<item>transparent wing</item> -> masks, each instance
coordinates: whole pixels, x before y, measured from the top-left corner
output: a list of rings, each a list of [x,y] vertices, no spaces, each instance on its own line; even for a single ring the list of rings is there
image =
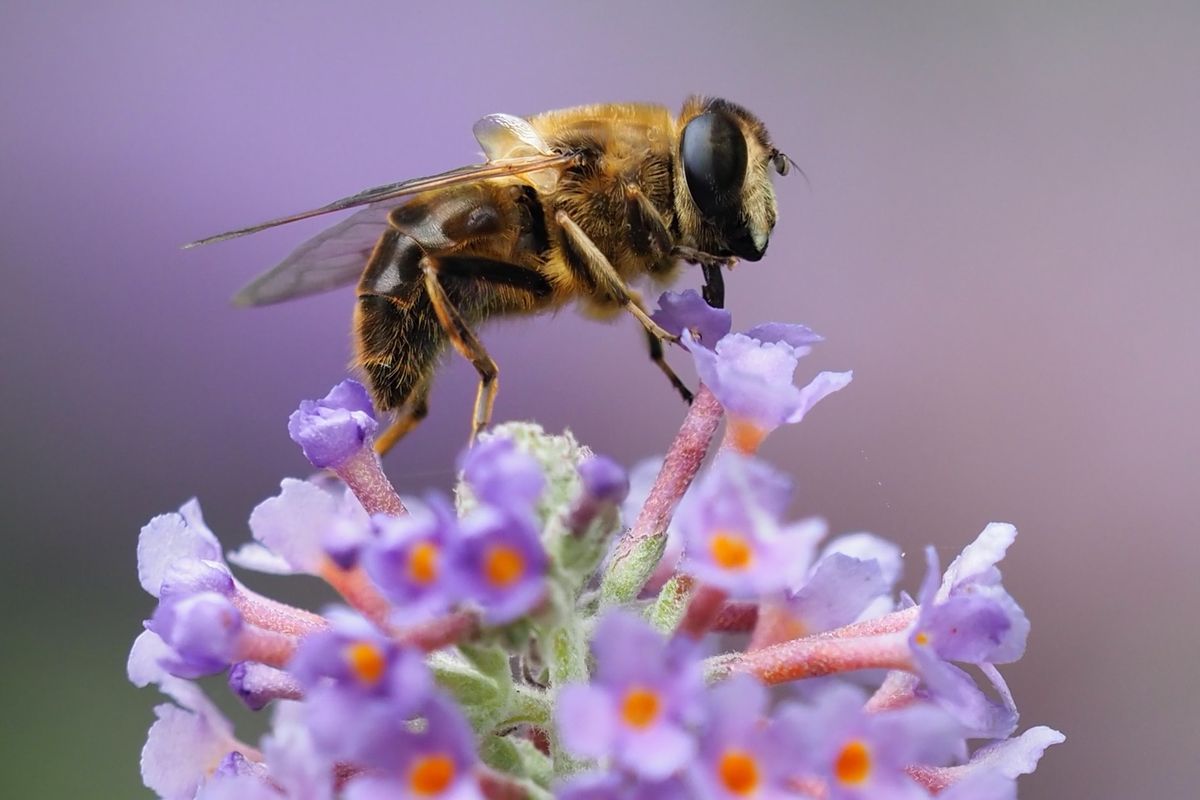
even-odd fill
[[[343,221],[305,241],[276,266],[253,280],[234,297],[236,305],[249,306],[266,305],[331,290],[354,283],[360,276],[376,243],[388,225],[388,213],[403,201],[396,199],[374,204],[355,213]]]
[[[371,188],[333,202],[318,208],[279,218],[252,226],[215,235],[183,245],[185,249],[235,238],[293,222],[354,207],[372,204],[449,186],[491,178],[536,173],[543,180],[547,171],[557,175],[562,168],[578,162],[578,155],[571,153],[546,153],[504,159],[463,167],[436,175]]]
[[[484,153],[490,162],[517,157],[552,154],[550,148],[538,132],[523,118],[505,114],[491,114],[480,119],[473,127],[473,133]]]

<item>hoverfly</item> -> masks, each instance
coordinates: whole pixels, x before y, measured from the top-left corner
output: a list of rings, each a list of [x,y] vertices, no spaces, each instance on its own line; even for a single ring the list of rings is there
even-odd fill
[[[366,207],[300,245],[286,259],[242,289],[234,301],[244,305],[264,305],[329,290],[358,281],[354,315],[355,365],[364,373],[377,406],[396,415],[391,427],[376,441],[377,450],[385,452],[427,415],[430,385],[439,357],[449,344],[474,365],[480,377],[472,421],[472,438],[489,424],[499,371],[476,334],[476,326],[493,317],[537,314],[576,301],[586,313],[603,318],[628,310],[646,330],[651,358],[688,402],[692,395],[664,360],[662,342],[676,339],[652,320],[630,283],[644,277],[663,285],[676,277],[681,261],[703,266],[707,302],[723,305],[723,268],[737,259],[758,261],[764,253],[778,213],[770,173],[786,174],[793,162],[772,145],[764,125],[744,107],[718,98],[690,97],[677,116],[661,105],[607,103],[547,112],[524,118],[501,114],[484,117],[473,128],[487,161],[436,175],[368,189],[318,208],[193,242],[188,247],[229,239],[302,219],[359,206]]]

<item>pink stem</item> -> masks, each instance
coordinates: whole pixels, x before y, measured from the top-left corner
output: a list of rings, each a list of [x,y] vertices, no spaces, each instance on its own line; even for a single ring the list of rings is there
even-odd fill
[[[756,624],[758,613],[758,604],[750,601],[727,601],[719,611],[713,623],[713,630],[719,632],[746,632],[752,630]]]
[[[526,789],[509,776],[485,766],[479,766],[476,771],[482,796],[488,800],[525,800],[528,796]]]
[[[283,668],[290,661],[296,650],[299,642],[298,638],[284,634],[247,625],[242,631],[236,644],[234,660],[256,662],[279,668]]]
[[[852,624],[815,635],[821,638],[848,638],[872,636],[899,632],[908,628],[915,622],[919,612],[918,605],[880,617]]]
[[[455,644],[473,635],[479,628],[479,618],[477,612],[460,610],[430,621],[395,631],[394,637],[397,642],[415,647],[430,652]]]
[[[908,672],[898,671],[890,671],[882,683],[863,708],[870,713],[900,709],[909,705],[916,700],[915,689],[919,681],[918,677]]]
[[[701,585],[696,588],[689,601],[683,617],[677,629],[677,634],[696,640],[700,639],[711,629],[725,602],[727,594],[724,590],[708,585]]]
[[[388,619],[391,607],[387,600],[376,589],[361,566],[356,566],[349,569],[343,569],[327,558],[320,570],[320,576],[345,599],[347,603],[377,624],[385,628],[389,625]]]
[[[245,621],[257,627],[283,634],[295,636],[303,636],[316,631],[328,628],[329,622],[322,617],[309,611],[271,599],[250,590],[239,583],[230,599]]]
[[[678,503],[698,472],[723,415],[721,404],[708,388],[701,383],[680,429],[669,448],[658,476],[632,528],[625,533],[616,546],[609,570],[614,571],[646,540],[664,535]]]
[[[368,514],[385,514],[393,516],[400,516],[408,513],[394,488],[383,471],[379,457],[368,440],[359,451],[333,470],[338,476],[352,491]]]
[[[735,674],[751,674],[770,686],[804,678],[818,677],[866,669],[913,669],[906,637],[894,635],[884,637],[838,638],[817,636],[785,642],[752,652],[731,654],[710,659],[708,663],[710,680],[719,680]]]

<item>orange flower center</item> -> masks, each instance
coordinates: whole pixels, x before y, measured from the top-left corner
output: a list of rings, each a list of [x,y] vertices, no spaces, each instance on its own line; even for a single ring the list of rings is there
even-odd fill
[[[378,646],[370,642],[360,641],[348,646],[345,651],[345,658],[351,670],[360,681],[367,684],[375,684],[380,680],[384,673],[386,666],[386,657]]]
[[[621,710],[623,719],[632,727],[642,729],[652,724],[659,714],[660,708],[660,700],[658,694],[652,690],[640,687],[636,687],[629,690],[624,697]]]
[[[922,646],[926,646],[930,643],[931,639],[930,635],[924,631],[920,631],[915,635],[914,640],[917,645]]]
[[[436,544],[429,542],[421,542],[412,548],[408,557],[407,569],[409,578],[418,584],[429,584],[436,580],[439,570],[440,551]]]
[[[710,549],[712,557],[718,566],[730,570],[744,570],[749,566],[753,558],[753,551],[745,536],[740,532],[721,529],[717,531],[710,540]]]
[[[743,750],[731,749],[724,752],[718,764],[718,773],[722,784],[727,790],[736,795],[750,795],[758,789],[760,782],[759,766],[755,758],[749,753]]]
[[[871,769],[871,756],[866,744],[860,740],[852,740],[842,749],[836,761],[834,771],[838,780],[845,784],[858,785],[866,781]]]
[[[437,753],[420,757],[415,761],[409,772],[408,778],[410,787],[417,796],[436,796],[445,791],[454,781],[456,770],[454,762],[448,755]]]
[[[517,550],[511,547],[503,545],[497,545],[490,548],[485,558],[484,565],[484,572],[488,581],[497,587],[506,587],[517,581],[525,572],[525,561],[523,555]]]

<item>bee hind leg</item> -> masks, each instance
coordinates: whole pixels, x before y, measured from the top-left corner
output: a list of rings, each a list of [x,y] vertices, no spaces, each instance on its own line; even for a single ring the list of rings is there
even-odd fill
[[[374,447],[376,453],[382,456],[392,449],[400,440],[414,429],[428,414],[428,388],[424,387],[414,393],[414,397],[408,402],[380,437],[375,440]]]
[[[470,444],[474,443],[475,439],[489,424],[498,387],[498,367],[448,296],[438,277],[438,262],[436,258],[426,256],[420,259],[426,290],[438,320],[456,350],[474,365],[480,377],[474,409]]]

